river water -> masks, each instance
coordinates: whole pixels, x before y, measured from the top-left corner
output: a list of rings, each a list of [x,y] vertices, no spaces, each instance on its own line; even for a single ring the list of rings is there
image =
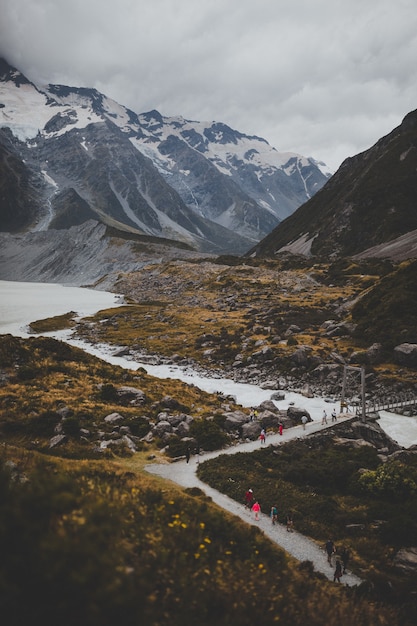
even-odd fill
[[[28,326],[31,322],[74,311],[80,318],[92,315],[100,310],[120,306],[123,302],[123,297],[117,294],[90,289],[55,284],[0,281],[0,334],[11,334],[15,336],[27,337],[32,335]],[[270,399],[275,390],[263,389],[259,386],[246,383],[239,383],[227,378],[217,378],[202,376],[191,369],[172,365],[152,365],[124,357],[116,356],[117,350],[105,344],[97,345],[88,344],[72,337],[71,330],[45,334],[75,345],[102,359],[130,370],[136,370],[140,367],[144,368],[148,374],[160,378],[172,378],[184,381],[210,393],[220,392],[234,397],[238,403],[245,407],[257,406],[262,402]],[[402,446],[406,448],[417,443],[417,418],[407,417],[381,411],[379,423],[385,431]],[[277,407],[284,410],[291,404],[307,410],[313,420],[320,420],[324,409],[329,415],[334,406],[338,408],[336,403],[330,403],[322,397],[308,398],[296,393],[285,391],[285,400],[275,401]]]

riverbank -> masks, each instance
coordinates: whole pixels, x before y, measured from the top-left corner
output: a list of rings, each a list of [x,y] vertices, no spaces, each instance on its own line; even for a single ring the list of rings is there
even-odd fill
[[[209,393],[221,393],[227,396],[233,396],[239,404],[245,407],[256,406],[268,399],[277,391],[284,392],[284,400],[274,402],[279,410],[286,410],[291,403],[308,411],[313,420],[320,420],[323,410],[330,412],[336,399],[323,393],[308,397],[298,392],[277,385],[279,375],[275,376],[275,380],[264,380],[257,383],[231,378],[217,369],[215,376],[191,361],[180,365],[168,359],[155,356],[151,358],[141,359],[141,354],[131,348],[113,346],[105,343],[94,343],[75,337],[72,330],[44,333],[73,345],[110,363],[131,370],[142,368],[149,374],[158,378],[166,379],[173,378],[198,387]],[[24,337],[33,336],[28,326],[31,322],[72,311],[83,317],[91,315],[102,309],[117,308],[123,305],[123,296],[103,291],[52,284],[0,281],[0,333]],[[403,446],[409,447],[417,443],[417,418],[383,412],[383,429]]]

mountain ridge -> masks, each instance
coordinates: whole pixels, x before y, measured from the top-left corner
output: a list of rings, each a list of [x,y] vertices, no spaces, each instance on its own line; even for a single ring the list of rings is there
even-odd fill
[[[407,114],[400,125],[365,151],[344,161],[339,169],[318,193],[277,226],[272,232],[246,254],[254,256],[268,256],[291,252],[311,257],[326,258],[349,256],[356,258],[383,257],[400,260],[416,256],[417,240],[417,110]]]
[[[4,60],[0,62],[0,145],[3,167],[10,176],[3,175],[2,189],[5,206],[0,206],[0,229],[5,231],[12,226],[18,232],[77,225],[83,218],[93,218],[120,229],[181,241],[203,252],[241,254],[262,238],[324,184],[330,175],[317,161],[292,153],[280,153],[263,138],[245,135],[219,122],[193,122],[180,117],[168,119],[155,110],[138,114],[93,89],[58,85],[36,86]],[[11,169],[13,155],[15,169],[24,162],[27,171],[26,195],[33,200],[25,212],[21,199],[20,220],[10,220],[10,206],[17,191],[11,182],[19,177]]]

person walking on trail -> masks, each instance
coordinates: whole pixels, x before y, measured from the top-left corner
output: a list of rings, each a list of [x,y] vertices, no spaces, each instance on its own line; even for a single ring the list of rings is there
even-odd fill
[[[245,507],[251,510],[253,504],[253,500],[254,498],[252,489],[248,489],[245,494]]]
[[[327,413],[325,409],[324,408],[323,412],[321,424],[323,425],[328,423],[327,420]]]
[[[303,430],[307,429],[306,428],[306,424],[308,420],[306,415],[303,415],[301,419]]]
[[[344,546],[343,545],[341,552],[341,559],[343,567],[343,574],[345,574],[350,558],[350,554],[349,549]]]
[[[260,503],[257,501],[256,500],[252,507],[252,510],[254,514],[254,517],[255,521],[259,521],[259,514],[261,510]]]
[[[342,563],[338,558],[336,561],[334,575],[333,581],[336,582],[336,581],[340,583],[340,579],[342,575]]]
[[[287,532],[293,532],[293,528],[294,524],[293,521],[293,516],[291,511],[287,514],[286,518],[286,522]]]
[[[264,429],[262,429],[260,435],[260,440],[262,446],[265,442],[266,438],[266,433]]]
[[[191,452],[189,445],[186,450],[186,460],[187,464],[188,464],[190,460]]]
[[[278,512],[276,504],[271,507],[270,517],[271,516],[272,525],[276,525],[274,524],[278,522]]]
[[[333,541],[334,540],[328,539],[325,545],[325,550],[327,554],[327,559],[329,564],[332,566],[332,556],[336,551],[335,545]]]
[[[332,422],[336,422],[337,420],[337,416],[335,408],[333,408],[331,415],[331,420]]]
[[[283,432],[283,425],[280,421],[279,426],[279,435],[282,436]]]

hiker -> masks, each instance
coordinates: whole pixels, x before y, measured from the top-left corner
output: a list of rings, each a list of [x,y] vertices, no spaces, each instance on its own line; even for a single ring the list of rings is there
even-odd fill
[[[254,516],[255,521],[259,521],[259,514],[261,510],[260,503],[257,501],[256,500],[252,507],[252,512],[253,510],[255,518]]]
[[[323,410],[322,421],[321,423],[322,425],[327,424],[327,413],[325,409]]]
[[[335,408],[334,408],[331,414],[332,419],[331,420],[332,422],[336,422],[337,420],[337,416]]]
[[[336,582],[336,581],[340,583],[340,579],[342,575],[342,562],[338,559],[337,558],[335,566],[334,577],[333,581]]]
[[[248,489],[245,494],[245,507],[251,510],[253,502],[253,498],[254,498],[252,489]]]
[[[337,551],[336,550],[334,542],[330,539],[329,538],[325,545],[325,550],[327,554],[327,559],[329,564],[332,565],[331,559],[333,554]]]
[[[283,425],[280,421],[279,426],[279,435],[282,436],[283,432]]]
[[[272,525],[276,525],[274,524],[278,522],[278,515],[277,506],[275,505],[274,504],[271,508],[270,516],[271,516]]]
[[[286,518],[286,522],[287,532],[293,532],[293,518],[291,510],[287,515]]]
[[[189,445],[186,450],[186,460],[187,464],[188,464],[190,460],[191,452]]]
[[[343,574],[347,573],[346,572],[346,569],[348,565],[350,558],[350,554],[349,549],[344,546],[343,545],[341,552],[341,559],[343,566]]]
[[[266,433],[264,429],[262,429],[260,434],[260,438],[259,436],[261,443],[261,445],[265,443],[266,437]]]
[[[254,419],[255,413],[254,415],[254,411],[252,408],[249,415],[249,420],[252,422]]]
[[[306,415],[303,415],[301,419],[303,430],[307,429],[306,428],[306,424],[308,420]]]

